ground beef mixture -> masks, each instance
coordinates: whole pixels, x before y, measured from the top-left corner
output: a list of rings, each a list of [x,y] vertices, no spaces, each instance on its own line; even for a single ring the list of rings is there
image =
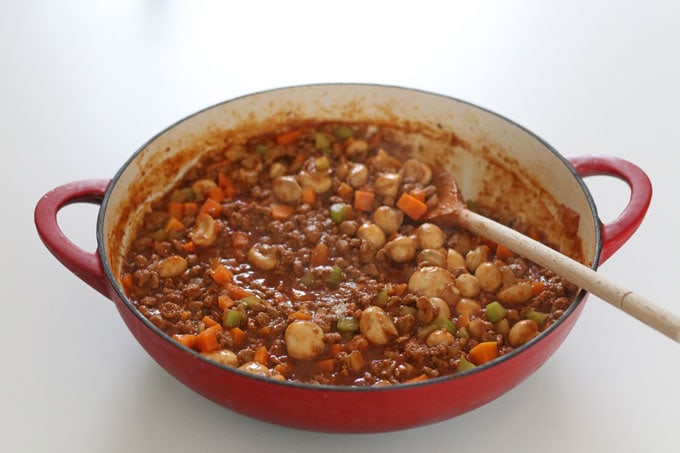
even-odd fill
[[[185,175],[177,187],[150,208],[127,254],[121,281],[129,298],[144,316],[179,343],[219,363],[276,379],[345,386],[387,385],[418,381],[467,370],[503,355],[530,340],[561,316],[576,294],[578,288],[544,269],[519,257],[504,247],[465,231],[424,221],[427,211],[438,202],[430,165],[409,157],[410,148],[390,127],[353,123],[306,123],[258,135],[207,155]],[[524,232],[539,239],[538,229],[522,225]]]

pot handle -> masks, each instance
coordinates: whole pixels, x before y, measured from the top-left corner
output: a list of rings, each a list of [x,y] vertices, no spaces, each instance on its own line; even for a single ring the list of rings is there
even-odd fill
[[[106,179],[94,179],[69,183],[58,187],[47,193],[38,201],[34,213],[34,220],[39,236],[49,251],[67,268],[86,283],[106,297],[110,298],[106,276],[100,259],[97,252],[87,252],[67,238],[59,226],[57,220],[57,214],[60,209],[72,203],[85,203],[101,204],[110,181]]]
[[[652,194],[652,186],[649,178],[644,171],[634,164],[621,158],[608,156],[577,156],[568,158],[576,173],[583,177],[600,175],[617,177],[627,183],[631,191],[629,202],[617,219],[607,224],[601,224],[603,240],[603,246],[600,260],[602,264],[615,253],[634,233],[640,225],[650,205]]]

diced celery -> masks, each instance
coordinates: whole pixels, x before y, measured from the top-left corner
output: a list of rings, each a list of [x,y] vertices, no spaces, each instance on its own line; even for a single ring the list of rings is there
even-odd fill
[[[337,330],[341,332],[353,332],[358,330],[359,326],[359,321],[352,317],[342,316],[338,318],[337,325]]]
[[[457,333],[456,332],[456,327],[454,323],[450,320],[443,317],[439,317],[434,321],[418,330],[417,335],[419,338],[424,339],[428,336],[433,332],[437,330],[442,330],[447,331],[453,334]]]
[[[251,296],[247,296],[242,299],[240,299],[248,305],[246,306],[252,306],[259,303],[262,303],[262,299],[259,297],[255,295],[249,295]]]
[[[261,156],[265,154],[266,153],[268,149],[267,145],[263,144],[258,144],[255,149],[256,153]]]
[[[330,142],[326,136],[326,135],[318,131],[315,135],[315,148],[320,151],[326,150],[326,149],[330,148]]]
[[[347,204],[343,203],[335,203],[330,206],[330,217],[334,222],[338,223],[342,222],[345,218],[347,209]]]
[[[225,312],[224,317],[224,325],[229,328],[236,327],[240,325],[243,314],[244,313],[237,309],[233,309]]]
[[[464,358],[461,358],[458,365],[456,369],[456,372],[461,372],[466,371],[472,369],[476,367],[473,363]]]
[[[373,304],[377,306],[381,306],[381,307],[386,305],[389,299],[389,296],[387,290],[383,288],[383,289],[378,292],[374,298]]]
[[[486,305],[486,316],[488,321],[494,323],[499,321],[506,316],[507,311],[498,301],[494,301]]]
[[[328,170],[330,167],[330,163],[327,157],[323,156],[316,159],[315,160],[315,165],[318,170],[323,171]]]
[[[436,330],[438,330],[437,326],[433,323],[432,323],[420,328],[417,332],[417,337],[424,340],[425,339],[433,332]]]
[[[334,287],[338,285],[343,279],[343,270],[339,266],[335,265],[332,268],[331,272],[327,277],[326,281],[329,286]]]
[[[469,334],[466,328],[465,327],[461,327],[461,328],[457,330],[456,336],[459,338],[469,338]]]
[[[445,330],[451,333],[451,334],[455,334],[457,329],[455,325],[452,321],[447,318],[443,317],[438,317],[434,322],[434,323],[437,327],[437,329]]]
[[[533,320],[540,327],[542,327],[545,322],[546,322],[548,315],[547,313],[540,312],[533,310],[528,310],[525,314],[525,318],[529,320]]]
[[[160,229],[155,232],[151,236],[154,241],[161,242],[165,241],[167,238],[167,234],[165,230],[164,229]]]
[[[335,136],[339,139],[344,140],[354,135],[354,131],[351,129],[345,126],[339,126],[335,128],[333,132]]]
[[[196,195],[190,187],[183,188],[173,191],[170,197],[170,201],[174,202],[178,202],[182,203],[191,201],[195,199]]]
[[[312,271],[308,271],[301,277],[300,281],[304,286],[310,287],[314,286],[316,282],[315,277]]]

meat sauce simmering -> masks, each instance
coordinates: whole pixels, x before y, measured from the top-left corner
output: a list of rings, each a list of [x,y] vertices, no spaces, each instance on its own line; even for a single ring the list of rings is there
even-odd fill
[[[530,340],[563,314],[578,289],[551,272],[513,254],[508,249],[460,229],[439,226],[422,220],[437,200],[431,165],[409,157],[409,148],[391,128],[361,123],[310,123],[291,124],[286,130],[251,136],[246,142],[207,154],[166,197],[154,204],[137,232],[125,260],[122,282],[129,299],[153,324],[180,343],[217,362],[274,379],[345,386],[370,386],[413,382],[467,370],[505,354]],[[512,226],[538,238],[536,228],[509,222]]]

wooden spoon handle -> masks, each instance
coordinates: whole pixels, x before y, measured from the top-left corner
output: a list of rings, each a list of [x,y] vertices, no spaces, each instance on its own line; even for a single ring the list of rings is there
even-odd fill
[[[473,232],[508,247],[516,253],[550,270],[603,300],[618,308],[652,328],[674,340],[680,343],[680,317],[607,279],[592,269],[506,226],[466,209],[461,209],[457,215],[457,220],[460,225]]]

